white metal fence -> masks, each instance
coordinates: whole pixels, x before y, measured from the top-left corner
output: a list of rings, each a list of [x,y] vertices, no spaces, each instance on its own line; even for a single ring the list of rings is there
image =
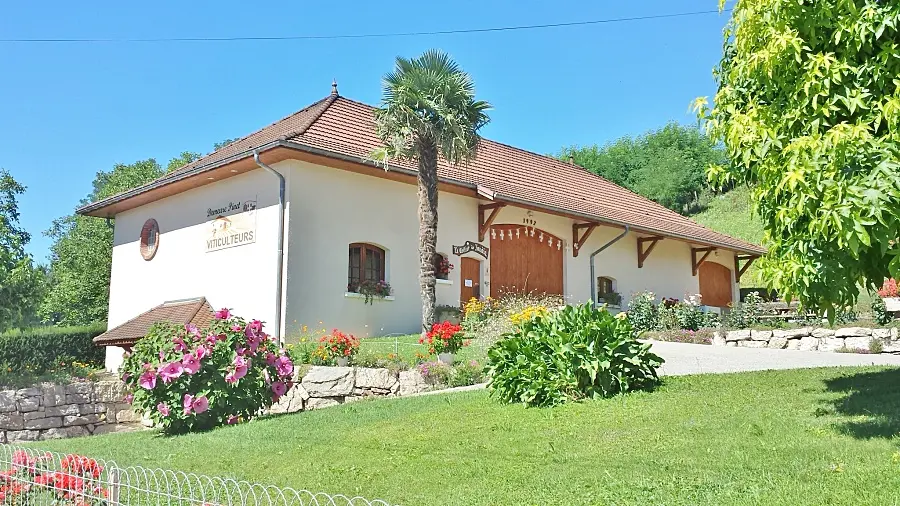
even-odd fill
[[[149,469],[137,466],[119,467],[114,462],[74,455],[68,455],[9,445],[0,445],[0,505],[105,506],[132,505],[227,506],[231,505],[264,506],[300,505],[310,506],[391,506],[383,501],[291,489],[162,469]]]

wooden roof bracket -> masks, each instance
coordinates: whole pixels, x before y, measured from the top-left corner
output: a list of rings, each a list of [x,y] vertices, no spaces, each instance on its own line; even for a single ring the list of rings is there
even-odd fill
[[[735,276],[735,281],[740,284],[741,277],[746,271],[756,258],[760,257],[757,255],[739,255],[735,254],[734,258],[735,270],[734,268]],[[744,260],[747,262],[742,266],[740,266],[740,261]]]
[[[698,274],[699,268],[706,260],[712,252],[716,251],[718,249],[715,247],[692,248],[691,247],[692,263],[692,275],[695,276]],[[697,261],[697,253],[704,253],[702,257]]]
[[[657,243],[664,238],[660,236],[654,236],[650,237],[641,237],[637,239],[638,268],[642,268],[645,261],[657,244]],[[645,243],[650,243],[646,248],[644,247]]]
[[[573,257],[577,257],[579,251],[597,226],[599,224],[591,222],[593,223],[577,223],[572,225],[573,235]],[[579,232],[583,230],[583,234]]]
[[[479,225],[478,232],[479,242],[483,242],[490,227],[498,215],[501,209],[507,205],[504,203],[497,202],[490,204],[482,204],[478,206],[479,220]],[[491,210],[490,214],[486,217],[486,211]]]

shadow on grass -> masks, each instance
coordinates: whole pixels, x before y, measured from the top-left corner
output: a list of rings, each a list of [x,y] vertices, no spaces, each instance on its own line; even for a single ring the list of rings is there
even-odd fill
[[[844,394],[840,397],[826,402],[832,405],[835,413],[847,417],[866,417],[866,419],[846,420],[837,427],[844,433],[860,439],[881,438],[890,438],[900,433],[900,369],[890,369],[882,371],[851,374],[825,380],[826,391]]]

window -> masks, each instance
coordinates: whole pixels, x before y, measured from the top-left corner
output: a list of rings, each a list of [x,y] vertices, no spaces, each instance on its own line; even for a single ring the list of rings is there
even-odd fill
[[[597,277],[597,303],[605,303],[611,306],[619,306],[621,303],[621,295],[616,292],[615,279],[605,276]]]
[[[153,259],[157,251],[159,243],[159,227],[157,221],[151,218],[146,221],[142,228],[140,235],[140,252],[144,260],[148,261]]]
[[[442,253],[436,253],[434,259],[435,279],[447,280],[451,271],[454,269],[454,265],[449,260],[448,256]]]
[[[384,250],[377,246],[371,244],[361,243],[354,243],[349,245],[348,279],[348,292],[357,292],[361,283],[365,281],[377,282],[385,280],[385,254]]]
[[[601,298],[605,295],[614,292],[613,280],[608,277],[598,277],[597,284],[597,293]]]

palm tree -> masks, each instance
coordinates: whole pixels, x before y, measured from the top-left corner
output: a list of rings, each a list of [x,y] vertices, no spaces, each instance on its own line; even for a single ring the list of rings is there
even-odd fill
[[[384,76],[382,106],[375,113],[378,135],[386,145],[376,155],[382,159],[401,158],[416,161],[418,166],[418,194],[420,289],[422,300],[422,323],[425,330],[429,330],[435,319],[435,263],[438,221],[438,155],[452,164],[466,163],[475,157],[480,138],[477,131],[490,121],[485,111],[490,109],[489,103],[475,99],[474,82],[447,54],[437,50],[429,50],[416,59],[397,58],[395,70]]]

